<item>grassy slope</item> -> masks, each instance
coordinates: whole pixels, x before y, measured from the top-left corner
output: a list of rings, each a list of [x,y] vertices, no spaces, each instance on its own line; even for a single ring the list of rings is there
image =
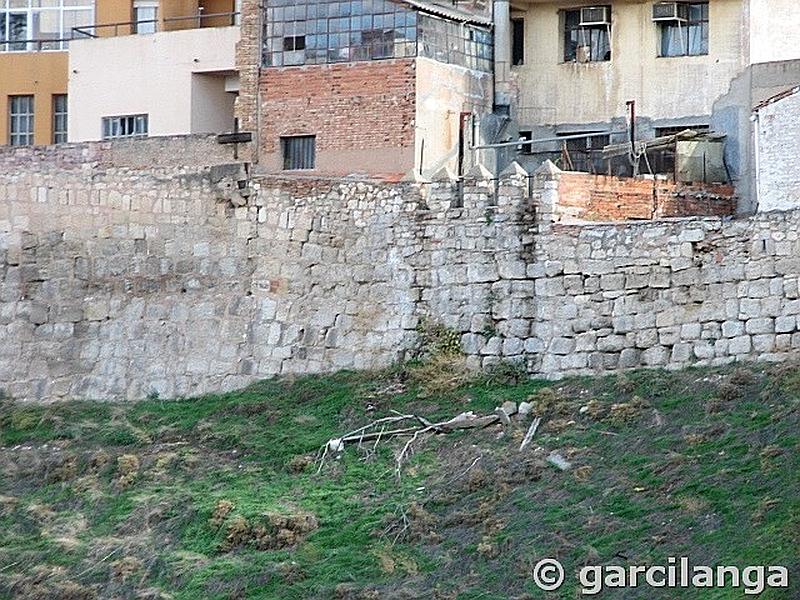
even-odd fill
[[[448,393],[428,396],[401,372],[350,374],[263,382],[239,393],[177,402],[150,400],[136,404],[82,403],[44,407],[0,405],[0,597],[282,598],[575,598],[577,584],[570,580],[559,593],[544,596],[534,589],[529,570],[541,556],[559,557],[571,573],[584,564],[642,564],[666,562],[668,556],[689,556],[694,564],[780,564],[789,566],[795,582],[800,575],[800,370],[788,366],[769,369],[635,373],[626,377],[509,384],[498,381],[475,382]],[[516,450],[528,424],[434,438],[421,445],[398,483],[393,473],[396,444],[382,445],[374,455],[352,448],[317,476],[314,464],[303,465],[327,439],[393,410],[416,410],[430,417],[454,415],[463,410],[490,411],[504,400],[520,401],[532,396],[545,420],[530,449],[521,456]],[[312,513],[320,527],[285,544],[261,544],[236,529],[266,523],[264,514]],[[741,589],[681,593],[681,598],[742,598]],[[563,473],[543,461],[554,449],[570,459],[574,469]],[[665,598],[642,588],[639,592],[607,593],[602,598]],[[234,509],[209,522],[221,500],[231,502]],[[800,598],[797,586],[794,592],[766,592],[762,598]],[[395,541],[404,514],[410,527]]]

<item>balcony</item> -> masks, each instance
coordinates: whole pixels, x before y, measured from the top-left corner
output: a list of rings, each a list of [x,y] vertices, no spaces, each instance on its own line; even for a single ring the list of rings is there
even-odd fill
[[[116,37],[130,35],[144,35],[163,32],[214,27],[226,27],[239,25],[239,12],[211,13],[207,14],[201,9],[196,14],[187,16],[167,17],[159,19],[146,19],[116,23],[98,24],[73,28],[74,38],[81,38]]]
[[[0,36],[0,53],[14,53],[60,51],[68,51],[70,42],[74,40],[150,34],[169,31],[177,31],[191,29],[227,27],[239,25],[240,12],[206,13],[201,9],[192,15],[166,17],[162,18],[110,23],[77,25],[48,32],[40,25],[43,9],[37,11],[32,9],[25,13],[7,13],[0,10],[0,32],[9,31],[8,35]],[[53,20],[65,23],[81,19],[74,16],[68,19],[66,14]],[[91,11],[81,11],[69,12],[70,15],[79,15],[86,12],[91,24]],[[29,32],[35,33],[35,37],[30,37]],[[34,25],[39,28],[37,32]]]

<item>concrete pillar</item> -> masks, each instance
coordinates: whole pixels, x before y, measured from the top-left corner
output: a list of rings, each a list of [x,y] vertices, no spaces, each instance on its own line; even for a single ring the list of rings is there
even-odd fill
[[[511,31],[510,4],[508,0],[495,0],[493,5],[494,25],[494,52],[495,104],[511,104],[510,70],[511,64]]]

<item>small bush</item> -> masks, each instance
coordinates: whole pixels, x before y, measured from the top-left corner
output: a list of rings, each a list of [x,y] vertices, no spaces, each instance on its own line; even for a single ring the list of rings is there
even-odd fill
[[[436,354],[422,362],[409,367],[409,373],[411,380],[418,384],[425,395],[445,393],[467,384],[472,380],[474,375],[467,366],[466,360],[463,356],[443,354]]]

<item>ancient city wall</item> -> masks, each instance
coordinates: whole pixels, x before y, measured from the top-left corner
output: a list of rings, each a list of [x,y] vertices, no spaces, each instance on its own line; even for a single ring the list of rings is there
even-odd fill
[[[459,331],[470,364],[481,368],[503,360],[525,361],[531,373],[552,376],[648,366],[679,366],[745,359],[779,359],[799,348],[800,212],[778,212],[740,220],[705,218],[614,224],[566,225],[551,222],[559,186],[555,175],[509,176],[499,181],[438,182],[421,186],[336,180],[250,178],[240,165],[161,166],[142,168],[115,165],[103,154],[91,165],[51,157],[29,168],[25,155],[2,149],[0,159],[0,387],[17,399],[138,398],[154,393],[169,397],[233,389],[269,375],[383,366],[414,352],[420,318],[426,317]]]

